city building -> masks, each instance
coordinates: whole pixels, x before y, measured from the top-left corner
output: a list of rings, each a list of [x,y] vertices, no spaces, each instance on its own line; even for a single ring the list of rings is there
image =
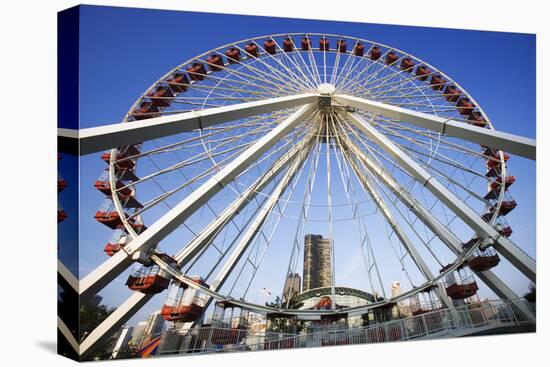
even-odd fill
[[[306,234],[304,242],[304,254],[303,277],[303,282],[302,293],[312,289],[326,287],[330,287],[332,283],[331,250],[331,239],[325,239],[322,235]]]
[[[302,310],[325,309],[332,309],[332,289],[330,286],[306,290],[293,298],[293,303],[295,307]],[[375,301],[375,296],[364,291],[352,288],[336,286],[334,295],[335,309],[340,309],[363,306],[367,305]],[[335,320],[322,320],[319,322],[309,322],[308,328],[322,327],[326,326],[327,322],[335,324],[336,326],[355,327],[363,326],[368,322],[374,322],[377,315],[371,312],[364,315],[348,316],[344,313],[343,319]],[[338,321],[334,323],[331,321]]]
[[[130,343],[134,346],[138,348],[141,347],[141,342],[143,338],[145,332],[146,324],[147,326],[147,321],[141,321],[135,327],[132,334],[132,339],[131,337]]]
[[[392,309],[392,318],[398,318],[403,317],[412,316],[412,312],[411,307],[409,303],[411,301],[399,301]],[[398,297],[401,293],[401,286],[399,281],[393,281],[391,285],[391,294],[392,298]]]
[[[163,330],[165,321],[159,310],[155,312],[151,313],[148,317],[140,345],[142,345],[147,342],[161,334]]]
[[[285,281],[283,293],[283,302],[287,301],[293,297],[301,293],[301,276],[297,273],[289,273]]]
[[[114,359],[122,357],[126,357],[125,353],[128,349],[128,345],[132,337],[133,327],[124,325],[121,330],[120,336],[118,338],[112,351],[111,355],[111,359]]]
[[[396,281],[393,281],[391,285],[391,293],[393,299],[401,294],[401,289],[400,282]]]

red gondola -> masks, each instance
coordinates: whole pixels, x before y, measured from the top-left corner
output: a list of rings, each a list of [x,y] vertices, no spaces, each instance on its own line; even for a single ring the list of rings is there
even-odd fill
[[[223,69],[224,65],[223,58],[219,55],[215,54],[210,56],[206,59],[206,63],[208,63],[208,66],[211,71],[220,71]]]
[[[433,75],[430,81],[430,84],[434,90],[443,90],[445,85],[446,81],[441,75]]]
[[[515,200],[509,200],[501,202],[501,206],[499,211],[499,215],[506,215],[510,212],[515,208],[517,207],[517,204]]]
[[[250,57],[258,58],[258,48],[256,44],[254,43],[250,43],[245,46],[245,50]]]
[[[142,208],[143,206],[137,199],[135,195],[123,195],[119,194],[118,196],[121,203],[124,208]]]
[[[153,105],[153,102],[144,101],[140,103],[140,105],[132,112],[132,117],[137,120],[141,120],[160,116],[159,109],[157,106]]]
[[[319,44],[319,50],[322,51],[329,51],[330,47],[330,43],[328,39],[324,37],[320,39]]]
[[[502,176],[500,176],[494,181],[490,183],[490,188],[493,189],[493,190],[498,188],[504,183],[506,189],[508,188],[516,181],[515,176],[505,176],[507,177],[503,180]]]
[[[355,46],[354,52],[356,56],[362,57],[364,54],[365,46],[360,42],[358,42]]]
[[[164,319],[168,321],[191,322],[197,320],[203,313],[208,297],[204,292],[191,287],[184,283],[174,282],[171,287],[167,300],[161,310],[161,314]],[[201,277],[195,276],[190,278],[196,283],[206,287],[208,286]]]
[[[426,81],[428,77],[431,72],[426,66],[420,65],[416,70],[416,74],[419,80],[422,81]]]
[[[457,88],[456,87],[448,84],[444,91],[445,99],[449,102],[456,102],[460,96],[461,95],[461,91]]]
[[[135,160],[131,159],[127,159],[130,155],[126,153],[117,150],[117,152],[115,156],[115,160],[117,161],[115,165],[119,168],[124,169],[132,169],[134,168],[136,163]],[[105,161],[106,163],[110,163],[111,159],[111,151],[108,151],[103,154],[102,153],[101,159]]]
[[[170,276],[156,264],[153,264],[149,266],[141,265],[134,269],[134,270],[128,278],[126,284],[131,290],[138,291],[145,294],[157,294],[168,288],[170,281]],[[176,264],[175,260],[166,254],[158,254],[163,260],[171,266],[175,266]]]
[[[124,229],[124,224],[121,217],[120,218],[119,212],[115,209],[113,201],[109,198],[106,198],[100,207],[96,212],[94,216],[97,221],[103,224],[112,229]],[[140,220],[133,218],[128,221],[129,225],[138,233],[143,232],[146,228]]]
[[[225,53],[229,63],[231,64],[235,64],[239,62],[241,54],[240,55],[240,50],[234,47],[232,47],[228,49],[227,48],[226,53]]]
[[[463,299],[470,297],[476,294],[478,289],[478,286],[472,274],[468,271],[468,269],[462,266],[458,268],[454,271],[446,275],[445,280],[445,287],[447,295],[451,298],[456,300]],[[453,265],[451,263],[440,270],[441,273]]]
[[[374,61],[378,60],[381,56],[381,49],[377,46],[373,46],[370,51],[369,56],[370,54],[370,59]]]
[[[484,146],[482,146],[483,150],[483,154],[486,156],[488,156],[495,159],[500,159],[499,150],[490,147]],[[504,153],[504,158],[506,161],[510,158],[509,157],[507,153]]]
[[[488,249],[484,251],[476,251],[473,257],[467,262],[470,268],[475,271],[485,271],[490,269],[496,266],[501,261],[498,255],[493,249]]]
[[[186,74],[181,72],[177,72],[167,79],[167,82],[170,87],[174,93],[178,93],[185,92],[187,89],[189,84],[189,80]]]
[[[127,243],[129,239],[128,235],[125,231],[121,229],[116,229],[111,238],[104,248],[104,252],[109,256],[112,256],[122,249]]]
[[[458,100],[457,107],[458,110],[461,115],[469,115],[472,113],[475,106],[468,98],[464,97]]]
[[[237,325],[233,325],[235,309],[239,307],[228,301],[216,301],[212,317],[212,325],[216,327],[224,328],[228,328],[241,326],[245,326],[248,319],[248,311],[240,308],[240,316]],[[229,311],[229,315],[225,314]]]
[[[62,176],[58,174],[57,185],[57,189],[58,193],[59,193],[64,190],[67,186],[67,184],[63,177]]]
[[[511,227],[510,226],[506,226],[498,230],[499,233],[506,237],[510,237],[512,235],[513,231]]]
[[[487,177],[497,177],[501,175],[500,168],[500,167],[496,166],[498,167],[493,167],[489,169],[488,170],[485,175]]]
[[[60,210],[58,210],[58,223],[59,223],[66,219],[67,217],[67,216],[64,210],[62,209]]]
[[[123,228],[123,223],[118,212],[114,209],[110,211],[106,211],[98,210],[94,216],[97,221],[103,224],[112,229]]]
[[[498,255],[493,248],[490,247],[484,250],[478,249],[472,253],[471,257],[468,260],[468,265],[472,270],[477,271],[485,271],[497,266],[500,261],[500,259]],[[475,244],[479,240],[476,238],[474,238],[469,241],[463,245],[466,250]]]
[[[218,301],[215,305],[212,320],[212,326],[215,327],[211,339],[212,343],[217,344],[239,344],[246,335],[246,331],[248,318],[248,311],[240,308],[240,314],[237,320],[234,316],[235,310],[238,307],[229,302],[223,301]],[[230,311],[228,316],[226,317],[227,311]]]
[[[486,165],[489,168],[493,168],[501,166],[500,155],[497,150],[496,152],[495,150],[491,150],[483,153],[490,158],[487,160]],[[503,154],[503,158],[506,163],[510,158],[509,154],[508,154],[504,152]]]
[[[505,216],[518,206],[515,200],[506,200],[501,203],[498,213],[498,216]],[[495,211],[496,211],[496,207],[492,206],[489,211],[482,216],[484,220],[489,221],[492,217]]]
[[[414,63],[411,58],[407,57],[406,57],[401,60],[401,70],[405,71],[408,73],[412,72],[412,68],[413,69],[415,64]]]
[[[122,247],[120,244],[107,243],[104,248],[104,252],[110,257],[111,257],[122,249],[123,245]]]
[[[487,123],[485,119],[481,113],[477,111],[472,111],[472,112],[468,118],[468,123],[479,127],[486,127]]]
[[[283,48],[284,52],[292,52],[294,48],[292,39],[288,37],[283,42]]]
[[[346,53],[347,51],[347,44],[345,40],[338,40],[337,42],[337,46],[338,52],[342,53]]]
[[[131,226],[136,233],[139,234],[145,231],[147,228],[143,223],[141,220],[134,220],[130,222],[130,224]]]
[[[111,196],[111,191],[109,179],[103,180],[98,179],[93,186],[101,192],[108,196]],[[130,188],[125,186],[122,182],[118,181],[117,180],[115,185],[117,190],[122,189],[118,192],[120,196],[125,197],[129,196],[132,192]]]
[[[58,207],[57,211],[58,215],[58,224],[67,218],[67,215],[63,208],[61,206],[59,202],[58,203]]]
[[[189,79],[185,73],[175,73],[166,81],[174,93],[179,93],[184,92],[186,91],[188,86],[189,86]]]
[[[202,81],[207,74],[204,64],[198,62],[194,62],[187,70],[191,79],[197,81]]]
[[[302,51],[309,51],[311,48],[311,39],[307,37],[303,37],[301,41],[301,47]]]
[[[136,181],[139,179],[136,175],[133,169],[125,169],[118,167],[115,164],[115,174],[118,179],[125,181]]]
[[[499,159],[495,158],[493,159],[488,159],[486,162],[487,169],[488,168],[493,168],[500,167],[501,163]]]
[[[117,150],[122,153],[127,154],[125,155],[131,156],[136,155],[140,153],[139,144],[133,144],[131,145],[123,146],[118,148]]]
[[[110,185],[109,174],[106,169],[98,178],[95,183],[94,187],[107,196],[111,196],[111,190]],[[120,195],[124,196],[128,196],[132,194],[132,191],[130,187],[125,187],[123,190],[122,188],[126,185],[117,179],[115,187],[122,190],[118,191]]]
[[[492,181],[489,185],[489,190],[487,194],[483,197],[487,200],[493,200],[497,198],[500,192],[500,189],[503,183],[502,176],[498,176],[495,181]],[[504,179],[504,184],[506,191],[515,181],[515,177],[513,176],[507,176],[505,180]]]
[[[411,301],[410,305],[413,316],[416,316],[444,308],[435,291],[437,290],[438,285],[434,284],[418,293],[410,299]]]
[[[399,58],[397,54],[395,52],[391,51],[387,53],[385,60],[386,65],[391,65],[395,63]]]
[[[169,107],[174,97],[174,94],[171,89],[167,86],[159,86],[153,91],[147,94],[152,103],[156,107]]]
[[[264,42],[264,49],[268,54],[275,55],[276,53],[276,44],[274,40],[270,39],[269,39]]]
[[[405,59],[404,57],[401,63],[401,68],[402,70],[410,73],[414,67],[415,65],[414,61],[410,58],[406,57]]]

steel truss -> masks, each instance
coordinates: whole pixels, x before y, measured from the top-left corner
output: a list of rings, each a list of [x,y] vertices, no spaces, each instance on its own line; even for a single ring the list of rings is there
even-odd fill
[[[446,245],[448,249],[458,256],[463,255],[463,249],[461,241],[443,224],[428,210],[422,205],[404,188],[396,181],[388,171],[377,162],[365,154],[351,141],[348,138],[345,143],[346,147],[354,154],[361,163],[365,171],[374,175],[410,210]],[[475,273],[487,286],[501,298],[512,300],[517,299],[518,295],[516,294],[490,270],[480,272],[475,270]],[[428,284],[434,284],[434,277]],[[531,313],[530,310],[525,309],[524,312]]]
[[[453,211],[468,225],[475,231],[480,238],[487,241],[492,245],[519,270],[532,281],[536,281],[536,265],[535,261],[519,248],[519,247],[502,235],[489,224],[483,220],[480,216],[443,185],[433,176],[390,140],[378,131],[375,128],[356,113],[348,113],[350,121],[360,130],[380,147],[388,153],[423,186],[425,187],[449,208]]]
[[[132,262],[132,256],[150,252],[159,242],[176,228],[202,205],[229,183],[251,163],[312,113],[318,107],[314,104],[307,104],[299,109],[270,132],[255,143],[241,155],[208,180],[183,201],[167,213],[127,246],[101,265],[80,281],[79,291],[81,299],[86,299],[96,293],[128,267]]]
[[[337,103],[369,112],[375,114],[379,114],[389,118],[410,123],[433,131],[443,135],[454,137],[482,145],[505,151],[534,160],[536,157],[536,144],[535,140],[507,133],[466,124],[464,122],[443,118],[404,108],[348,95],[335,95],[334,99]]]

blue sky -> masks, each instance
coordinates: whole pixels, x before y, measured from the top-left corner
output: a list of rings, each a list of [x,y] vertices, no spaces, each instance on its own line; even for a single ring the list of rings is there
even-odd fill
[[[397,26],[291,19],[104,7],[83,6],[81,15],[80,84],[80,127],[84,128],[121,121],[126,112],[143,91],[168,70],[195,55],[229,42],[265,34],[291,32],[321,32],[347,35],[377,41],[406,51],[441,69],[464,87],[480,104],[499,130],[534,138],[536,133],[535,118],[535,35]],[[91,218],[104,197],[93,188],[93,182],[106,166],[96,154],[82,158],[81,185],[81,274],[87,273],[92,267],[105,259],[102,249],[112,233]],[[510,191],[520,206],[507,217],[515,231],[512,239],[530,254],[535,256],[535,163],[513,156],[510,162],[510,170],[518,180]],[[115,305],[121,302],[127,294],[112,287],[101,292],[106,302]],[[528,282],[522,276],[506,279],[518,293],[523,294],[527,289]],[[138,313],[131,322],[139,321],[158,306],[159,302],[151,304]],[[73,226],[76,219],[71,217],[61,225]],[[74,194],[76,189],[73,184],[67,190],[67,197]]]

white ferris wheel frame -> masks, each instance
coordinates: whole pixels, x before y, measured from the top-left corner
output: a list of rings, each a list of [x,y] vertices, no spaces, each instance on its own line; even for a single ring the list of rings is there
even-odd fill
[[[276,312],[310,319],[333,313],[360,314],[379,306],[404,299],[431,286],[465,262],[471,254],[481,246],[492,246],[514,266],[533,282],[536,278],[536,262],[511,241],[502,235],[419,165],[375,127],[354,111],[355,109],[407,122],[445,136],[450,136],[496,149],[509,152],[532,160],[536,160],[536,145],[535,140],[498,131],[493,128],[486,129],[400,107],[355,96],[334,94],[328,97],[332,103],[348,108],[347,119],[405,168],[417,182],[424,186],[467,224],[482,239],[467,251],[463,250],[460,240],[401,186],[391,174],[357,147],[352,140],[343,137],[345,146],[354,154],[356,161],[350,163],[361,184],[368,192],[426,279],[424,284],[399,296],[364,306],[343,310],[291,310],[259,305],[221,295],[219,290],[239,260],[297,170],[304,162],[311,144],[306,141],[302,142],[274,163],[268,173],[256,181],[198,236],[175,256],[178,268],[171,267],[153,252],[157,244],[254,161],[298,125],[309,118],[317,110],[320,103],[327,104],[327,96],[319,93],[306,93],[156,117],[131,123],[121,123],[80,130],[58,129],[59,142],[76,144],[79,155],[83,155],[199,129],[255,115],[298,106],[296,111],[248,148],[240,155],[154,223],[142,234],[134,234],[134,239],[120,251],[79,281],[70,276],[59,262],[60,276],[78,292],[81,301],[96,294],[138,259],[149,258],[175,279],[204,292],[212,299],[230,301],[236,305],[261,313]],[[283,168],[287,170],[222,268],[210,288],[195,283],[179,270],[207,246],[212,235],[244,206],[259,190],[267,185]],[[371,174],[386,186],[430,228],[457,257],[453,265],[439,275],[434,276],[392,214],[384,200],[371,180]],[[78,347],[79,355],[86,355],[151,299],[153,295],[135,292],[92,332]],[[510,299],[517,298],[514,292],[491,271],[482,271],[475,274],[500,297]],[[439,287],[438,295],[446,306],[450,306],[448,299]],[[191,59],[197,60],[211,51]],[[63,322],[58,320],[63,331]]]

